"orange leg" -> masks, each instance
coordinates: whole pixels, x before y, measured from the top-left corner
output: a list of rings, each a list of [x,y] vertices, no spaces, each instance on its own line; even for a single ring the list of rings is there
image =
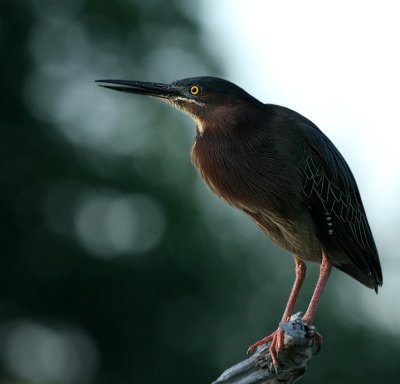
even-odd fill
[[[326,255],[324,250],[322,250],[322,259],[320,267],[320,271],[318,280],[312,297],[307,310],[303,317],[303,321],[308,324],[311,324],[313,320],[319,301],[321,295],[328,279],[332,268],[332,264],[329,261]]]
[[[322,252],[322,259],[320,267],[320,272],[318,280],[312,297],[306,312],[303,317],[303,321],[308,324],[311,324],[313,320],[319,301],[321,295],[328,279],[332,268],[332,264],[329,261],[323,249]],[[321,334],[317,333],[314,340],[317,347],[317,352],[321,347],[323,338],[322,338]]]
[[[308,324],[311,324],[314,316],[323,290],[329,277],[332,266],[327,257],[324,250],[322,250],[322,258],[319,277],[312,297],[307,310],[303,317],[303,321]],[[296,278],[285,309],[281,322],[287,322],[294,310],[295,304],[306,273],[306,267],[305,263],[296,257],[294,257],[296,265]],[[258,346],[271,342],[269,350],[272,362],[275,367],[279,365],[277,354],[284,347],[284,331],[279,327],[275,332],[259,341],[249,347],[248,352],[249,353],[253,352]],[[321,345],[322,339],[321,334],[316,334],[316,341],[317,345]]]
[[[295,256],[294,255],[295,267],[295,279],[281,322],[287,322],[294,310],[295,304],[306,274],[306,266],[304,262]],[[284,331],[280,328],[279,328],[270,335],[260,340],[249,347],[247,353],[251,353],[259,346],[267,343],[271,341],[269,348],[270,353],[274,366],[278,366],[278,360],[276,355],[276,351],[280,351],[283,347],[284,337]]]

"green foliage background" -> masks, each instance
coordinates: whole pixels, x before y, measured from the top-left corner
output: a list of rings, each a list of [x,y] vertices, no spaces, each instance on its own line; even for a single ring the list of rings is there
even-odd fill
[[[185,77],[206,74],[223,76],[223,69],[210,54],[196,15],[196,6],[193,2],[150,0],[120,0],[22,1],[2,0],[0,7],[1,81],[0,198],[2,223],[0,270],[0,383],[207,383],[216,378],[221,371],[244,357],[247,346],[276,328],[293,276],[291,259],[264,238],[251,221],[230,209],[207,191],[191,167],[188,155],[194,135],[193,122],[157,101],[110,92],[95,86],[93,80],[101,78],[122,78],[166,82]],[[315,357],[303,383],[355,383],[394,382],[398,376],[399,342],[381,330],[346,325],[346,315],[336,311],[332,282],[323,299],[316,323],[327,340],[321,354]],[[316,268],[311,268],[311,276],[298,308],[305,308],[315,278]],[[120,228],[139,232],[131,244]],[[120,210],[129,206],[138,217],[130,217]]]

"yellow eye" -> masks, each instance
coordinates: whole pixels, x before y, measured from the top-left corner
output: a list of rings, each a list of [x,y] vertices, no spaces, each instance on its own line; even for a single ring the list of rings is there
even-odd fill
[[[190,92],[192,95],[196,95],[199,94],[200,91],[200,87],[196,85],[192,85],[190,88]]]

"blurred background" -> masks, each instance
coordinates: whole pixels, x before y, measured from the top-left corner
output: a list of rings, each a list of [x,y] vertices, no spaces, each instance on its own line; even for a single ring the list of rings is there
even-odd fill
[[[315,1],[243,1],[79,0],[2,0],[0,5],[1,87],[0,173],[1,235],[0,280],[0,384],[210,383],[225,369],[245,357],[247,346],[277,328],[294,276],[292,258],[264,237],[255,224],[214,197],[199,180],[190,163],[189,152],[195,133],[193,121],[158,101],[104,90],[94,85],[94,79],[113,78],[166,82],[197,75],[214,75],[230,79],[261,100],[294,108],[315,122],[335,142],[348,161],[358,181],[381,257],[385,282],[378,296],[337,270],[332,274],[316,317],[317,328],[324,336],[324,348],[312,361],[303,383],[369,383],[397,381],[399,373],[400,335],[398,232],[400,221],[400,157],[398,147],[398,91],[400,87],[398,45],[400,30],[396,1],[319,2]],[[318,266],[312,266],[297,309],[305,309],[317,278]]]

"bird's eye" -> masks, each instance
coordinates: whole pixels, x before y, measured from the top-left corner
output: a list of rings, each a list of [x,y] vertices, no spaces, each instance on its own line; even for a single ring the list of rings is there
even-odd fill
[[[196,95],[200,93],[200,87],[196,85],[192,85],[190,88],[190,92],[192,95]]]

